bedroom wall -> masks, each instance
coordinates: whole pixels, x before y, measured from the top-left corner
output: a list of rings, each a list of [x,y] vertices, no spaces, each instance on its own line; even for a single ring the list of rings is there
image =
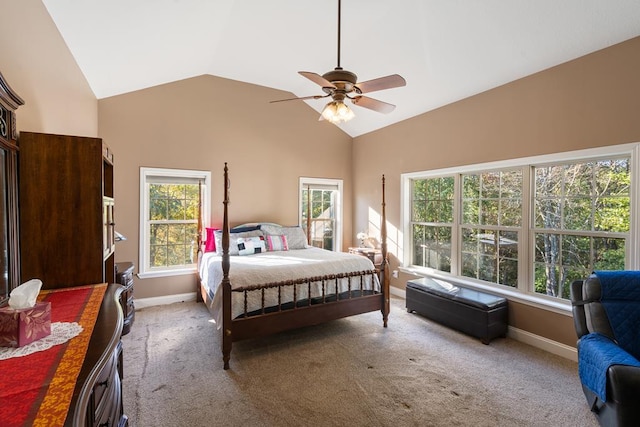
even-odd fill
[[[262,220],[290,225],[298,223],[298,184],[300,176],[344,179],[345,221],[344,233],[345,247],[351,240],[351,163],[352,139],[332,124],[318,121],[318,113],[302,102],[269,104],[270,100],[286,98],[292,95],[277,90],[206,75],[99,100],[99,133],[115,152],[115,169],[116,228],[129,239],[116,245],[116,261],[133,260],[138,266],[139,206],[139,167],[154,167],[207,170],[212,172],[212,225],[221,225],[223,188],[222,182],[224,162],[228,162],[231,182],[229,210],[231,225]],[[135,280],[135,298],[142,298],[191,292],[195,291],[195,275]]]
[[[0,65],[0,71],[13,89],[25,102],[16,112],[18,130],[97,137],[98,122],[97,100],[44,6],[40,0],[0,0],[0,8],[3,18],[0,28],[0,54],[2,58]]]
[[[354,230],[366,228],[372,212],[378,212],[379,190],[375,178],[384,172],[387,178],[387,216],[391,240],[389,248],[393,256],[402,258],[397,242],[401,242],[400,224],[400,177],[402,173],[434,169],[640,141],[640,80],[637,75],[640,64],[640,37],[628,41],[419,116],[354,139],[353,165],[354,169]],[[515,327],[574,347],[576,339],[571,316],[546,311],[516,303],[510,303],[510,324]],[[399,279],[392,279],[392,286],[403,289],[410,276],[401,273]],[[391,258],[392,268],[398,267],[398,258]]]

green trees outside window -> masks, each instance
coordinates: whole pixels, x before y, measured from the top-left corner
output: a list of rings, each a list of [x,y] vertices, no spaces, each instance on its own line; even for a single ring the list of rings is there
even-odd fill
[[[195,252],[197,243],[197,228],[199,188],[197,184],[162,184],[149,184],[149,211],[150,267],[165,267],[191,265],[195,263]]]
[[[619,270],[625,268],[625,248],[630,226],[630,183],[629,158],[624,158],[538,167],[534,168],[535,190],[533,207],[535,252],[534,270],[535,292],[562,298],[569,298],[569,286],[572,281],[588,276],[593,270]]]
[[[595,270],[625,270],[626,251],[630,235],[631,189],[630,156],[540,165],[527,165],[506,169],[459,173],[449,175],[410,179],[410,258],[413,266],[424,267],[539,294],[565,299],[569,299],[569,285],[574,280],[584,278]]]

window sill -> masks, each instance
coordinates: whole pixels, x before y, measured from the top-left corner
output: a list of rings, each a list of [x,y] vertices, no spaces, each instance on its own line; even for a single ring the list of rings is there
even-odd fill
[[[141,279],[165,277],[183,275],[187,275],[196,273],[196,268],[189,268],[185,269],[167,270],[158,271],[142,272],[137,274],[136,276]]]
[[[508,289],[485,285],[467,278],[437,273],[431,270],[415,268],[399,267],[398,270],[408,274],[425,277],[440,279],[474,289],[489,292],[489,293],[502,296],[510,300],[537,308],[568,316],[572,316],[571,302],[564,300],[552,300],[547,297],[529,294],[513,289]]]

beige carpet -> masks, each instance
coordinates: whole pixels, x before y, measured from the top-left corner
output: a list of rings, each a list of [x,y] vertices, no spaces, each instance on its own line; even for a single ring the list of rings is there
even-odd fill
[[[580,387],[575,363],[510,339],[497,339],[487,346],[475,339],[451,330],[404,309],[404,300],[393,299],[388,329],[383,329],[380,312],[369,313],[263,339],[235,343],[229,371],[223,371],[219,335],[204,304],[179,303],[137,311],[131,333],[123,337],[124,355],[124,406],[132,426],[524,426],[598,426],[597,420],[589,411]]]

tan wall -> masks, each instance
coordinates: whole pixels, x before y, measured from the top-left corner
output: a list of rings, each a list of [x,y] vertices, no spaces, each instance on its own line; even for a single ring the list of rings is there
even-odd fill
[[[4,18],[0,31],[1,72],[12,87],[27,103],[18,110],[18,130],[103,137],[116,153],[116,212],[119,230],[130,239],[117,245],[117,259],[138,262],[139,166],[205,169],[213,171],[213,222],[220,220],[222,162],[229,161],[232,176],[231,209],[234,223],[259,219],[290,223],[296,222],[298,176],[341,178],[345,180],[345,247],[352,242],[357,231],[379,227],[380,174],[387,174],[387,208],[391,254],[401,257],[400,210],[400,177],[402,173],[623,143],[640,141],[640,81],[636,75],[640,65],[640,37],[353,140],[331,125],[317,122],[317,113],[302,103],[267,104],[269,100],[283,98],[282,91],[206,76],[97,101],[40,0],[0,0],[0,9]],[[554,314],[511,302],[510,322],[513,326],[572,346],[575,341],[570,317]],[[136,280],[137,298],[193,291],[193,277]],[[392,285],[403,289],[407,276],[401,275]]]
[[[97,101],[93,93],[44,6],[40,0],[0,0],[0,8],[3,18],[0,27],[0,71],[13,89],[26,103],[17,110],[17,130],[96,137],[98,127]]]
[[[387,177],[387,216],[390,227],[390,251],[401,259],[401,248],[394,246],[394,240],[401,241],[401,235],[393,231],[400,227],[400,177],[402,173],[426,170],[640,141],[640,80],[637,75],[640,64],[640,37],[623,43],[405,121],[354,139],[354,230],[360,230],[369,221],[371,209],[379,211],[377,177],[384,172]],[[576,345],[571,316],[560,316],[519,304],[511,303],[511,325],[569,345]],[[391,281],[393,286],[404,288],[406,277]],[[398,265],[396,258],[392,263],[392,268]],[[430,94],[415,94],[422,97]]]
[[[298,224],[298,184],[300,176],[344,179],[345,221],[345,242],[351,234],[351,161],[352,139],[336,127],[326,122],[318,122],[318,113],[302,102],[270,104],[269,100],[280,99],[291,95],[276,90],[211,76],[201,76],[152,88],[99,100],[99,134],[115,152],[115,192],[117,229],[129,239],[116,245],[116,261],[132,260],[138,265],[139,207],[139,167],[162,167],[211,171],[213,180],[212,199],[212,223],[220,226],[222,219],[222,178],[224,162],[229,164],[231,183],[229,208],[231,225],[255,221],[268,221],[286,224]],[[191,275],[156,279],[136,279],[135,290],[137,298],[192,292],[195,288],[195,277]]]

